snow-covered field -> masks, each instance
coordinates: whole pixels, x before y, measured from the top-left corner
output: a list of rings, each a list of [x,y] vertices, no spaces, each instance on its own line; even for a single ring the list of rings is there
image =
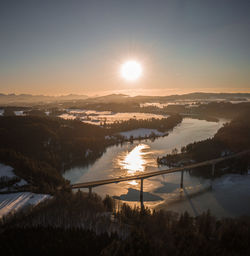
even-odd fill
[[[178,100],[171,102],[164,103],[154,102],[150,102],[142,103],[141,102],[140,107],[145,107],[154,106],[159,108],[163,108],[168,106],[171,105],[186,105],[186,108],[188,108],[196,107],[200,104],[207,104],[211,102],[229,102],[233,104],[236,104],[244,102],[250,102],[250,99],[248,98],[241,100],[237,100],[221,99],[217,98],[219,99],[209,99],[203,100],[205,99],[186,100]]]
[[[37,194],[29,192],[19,192],[15,193],[12,193],[0,194],[0,218],[4,215],[5,215],[13,211],[16,211],[25,207],[29,205],[36,205],[44,200],[49,198],[51,197],[50,195],[42,194]],[[15,192],[23,186],[27,185],[28,184],[26,180],[22,179],[15,175],[13,167],[6,165],[0,163],[0,178],[4,178],[8,180],[14,180],[15,183],[9,187],[5,187],[0,189],[0,192],[4,192],[13,191]]]
[[[50,195],[42,194],[36,194],[29,192],[18,192],[20,193],[0,194],[0,218],[4,215],[5,215],[11,212],[19,210],[30,205],[31,205],[35,206],[46,199],[48,199],[52,197]]]
[[[116,121],[126,121],[130,119],[149,119],[153,118],[158,119],[166,118],[169,116],[167,115],[160,115],[148,113],[139,113],[135,112],[131,113],[114,113],[110,111],[104,111],[86,110],[82,110],[76,109],[70,110],[66,109],[67,113],[66,113],[59,115],[60,118],[67,119],[76,119],[76,118],[82,121],[83,122],[93,124],[100,125],[101,122],[112,123]]]
[[[75,117],[77,116],[69,114],[65,113],[66,114],[62,114],[57,117],[59,117],[63,119],[69,120],[73,120],[77,118]]]
[[[139,129],[132,130],[124,132],[122,132],[118,133],[124,137],[124,138],[128,139],[132,137],[132,135],[134,139],[137,138],[142,137],[140,138],[145,138],[149,137],[154,134],[156,136],[163,136],[167,134],[166,132],[159,132],[158,130],[154,129],[139,128]]]

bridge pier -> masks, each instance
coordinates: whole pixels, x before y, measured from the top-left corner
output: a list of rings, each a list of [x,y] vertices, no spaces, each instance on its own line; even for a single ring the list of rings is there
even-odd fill
[[[183,189],[183,183],[184,171],[182,169],[181,173],[181,177],[180,188]]]
[[[92,187],[89,187],[89,197],[91,197],[92,193]]]
[[[143,178],[142,177],[141,182],[140,186],[141,184],[140,189],[140,196],[141,210],[144,209],[143,198]]]

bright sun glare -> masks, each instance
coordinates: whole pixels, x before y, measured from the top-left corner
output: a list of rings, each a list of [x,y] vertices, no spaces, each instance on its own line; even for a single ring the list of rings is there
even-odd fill
[[[146,153],[143,151],[148,148],[148,146],[144,144],[139,144],[125,156],[123,160],[119,161],[121,162],[119,163],[122,168],[127,170],[128,174],[133,174],[138,171],[142,173],[145,169],[146,159],[145,161],[144,157]]]
[[[121,71],[121,76],[128,81],[136,81],[140,76],[141,78],[142,72],[142,68],[141,64],[136,61],[132,60],[131,60],[122,64]]]

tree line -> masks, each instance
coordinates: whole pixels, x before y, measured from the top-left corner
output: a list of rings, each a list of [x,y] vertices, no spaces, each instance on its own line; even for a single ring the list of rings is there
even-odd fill
[[[104,124],[103,126],[111,131],[111,133],[115,133],[132,130],[140,128],[155,129],[161,132],[163,132],[168,131],[172,129],[177,125],[182,122],[182,117],[179,115],[171,115],[170,117],[158,119],[154,118],[146,119],[132,119],[125,121],[115,121],[114,123],[110,124]]]

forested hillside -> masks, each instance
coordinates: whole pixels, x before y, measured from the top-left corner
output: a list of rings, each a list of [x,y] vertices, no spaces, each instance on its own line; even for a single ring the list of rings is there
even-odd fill
[[[223,127],[218,130],[214,137],[203,141],[195,142],[183,147],[179,153],[177,150],[173,150],[172,154],[169,154],[163,157],[157,159],[159,164],[173,165],[177,163],[190,163],[190,160],[193,160],[197,162],[205,161],[211,159],[216,158],[230,154],[250,149],[249,144],[250,146],[250,117],[249,119],[250,113],[246,111],[246,113],[239,116],[230,122],[223,125]],[[249,157],[246,155],[238,159],[231,160],[229,161],[233,166],[235,170],[247,171],[247,166],[250,164]]]
[[[61,174],[62,170],[73,163],[89,163],[94,160],[104,152],[106,146],[105,141],[105,136],[106,132],[103,128],[89,124],[85,124],[79,121],[73,121],[56,118],[39,117],[35,116],[25,117],[10,116],[8,117],[0,117],[0,162],[13,166],[18,175],[28,180],[32,180],[35,185],[50,186],[54,185],[57,186],[64,183]]]
[[[183,148],[183,152],[191,154],[192,158],[199,161],[210,159],[221,156],[222,152],[237,152],[249,149],[250,141],[250,119],[248,113],[233,120],[229,123],[227,123],[221,128],[218,131],[213,138],[203,141],[190,144]]]

